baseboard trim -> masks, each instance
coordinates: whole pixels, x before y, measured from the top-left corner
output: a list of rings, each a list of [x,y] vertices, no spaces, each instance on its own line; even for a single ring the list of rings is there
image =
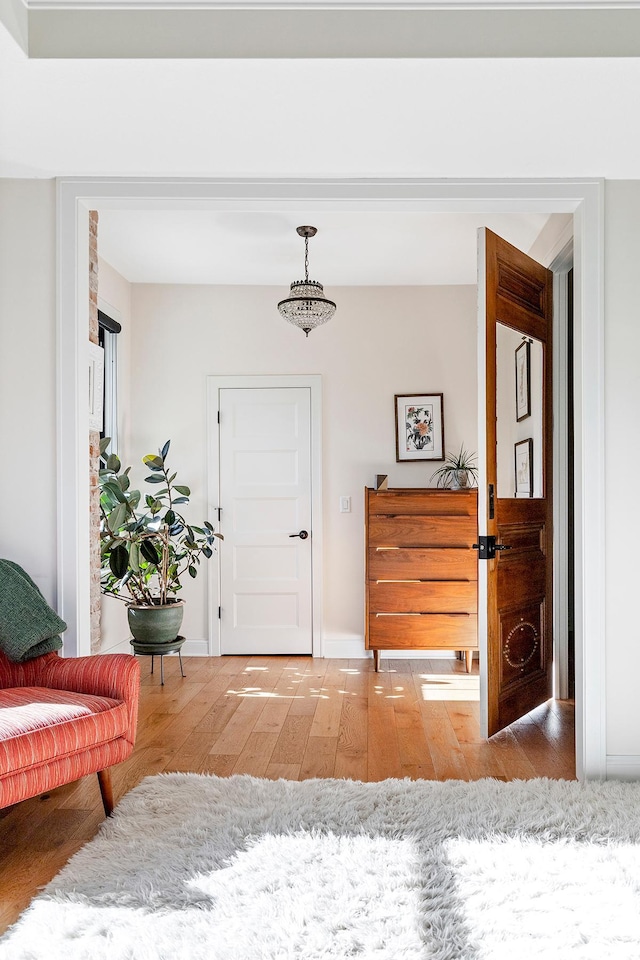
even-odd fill
[[[363,637],[325,637],[323,641],[323,657],[329,659],[372,659],[374,653],[365,649]],[[403,649],[380,651],[380,659],[455,659],[455,652],[448,650],[424,650]],[[183,645],[181,650],[182,656],[205,657],[210,656],[208,640],[204,639],[188,639]],[[131,653],[130,638],[126,638],[110,648],[100,650],[100,655],[114,653]]]
[[[100,648],[99,655],[122,653],[131,653],[132,649],[130,645],[130,638],[127,638],[107,648]]]
[[[364,647],[364,637],[355,635],[350,637],[324,637],[322,643],[322,657],[332,659],[365,659],[371,655]]]
[[[612,779],[637,781],[640,780],[640,755],[608,755],[606,758],[606,776],[607,780]]]
[[[209,645],[207,639],[187,639],[181,649],[181,654],[184,656],[207,657],[210,655],[209,650]]]

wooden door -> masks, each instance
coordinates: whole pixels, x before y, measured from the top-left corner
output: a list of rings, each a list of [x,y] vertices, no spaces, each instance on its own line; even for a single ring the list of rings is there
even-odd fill
[[[484,527],[489,538],[496,538],[495,558],[486,560],[487,620],[487,730],[489,737],[552,696],[553,613],[552,608],[552,272],[486,229],[479,248],[484,249],[486,293],[486,512]]]
[[[220,598],[221,652],[225,654],[312,654],[311,475],[311,400],[309,387],[284,388],[224,388],[219,391],[220,529],[225,538],[220,550]]]

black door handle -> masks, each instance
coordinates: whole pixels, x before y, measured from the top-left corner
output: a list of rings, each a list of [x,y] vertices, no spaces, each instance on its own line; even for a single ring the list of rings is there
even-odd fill
[[[495,559],[496,551],[510,550],[513,546],[504,544],[497,544],[495,535],[479,536],[479,542],[472,545],[474,549],[479,550],[479,560],[490,560]]]
[[[309,534],[306,530],[302,530],[298,533],[289,535],[290,538],[297,537],[298,537],[303,540],[309,538]]]

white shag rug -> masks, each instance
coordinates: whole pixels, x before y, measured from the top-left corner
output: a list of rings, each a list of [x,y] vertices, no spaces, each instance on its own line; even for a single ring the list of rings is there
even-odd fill
[[[368,784],[344,780],[272,781],[243,776],[224,778],[191,774],[163,774],[148,778],[121,801],[96,838],[79,851],[0,941],[1,960],[339,960],[352,957],[379,960],[636,960],[640,957],[640,784],[566,782],[553,780],[450,782],[394,780]]]

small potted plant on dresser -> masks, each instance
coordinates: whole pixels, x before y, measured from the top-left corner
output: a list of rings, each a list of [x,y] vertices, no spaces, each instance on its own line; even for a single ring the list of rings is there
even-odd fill
[[[466,489],[477,484],[478,474],[475,453],[468,453],[462,444],[460,450],[457,454],[447,453],[443,463],[431,476],[431,480],[437,479],[437,487],[449,489]]]
[[[184,601],[175,596],[182,587],[182,576],[197,577],[202,560],[212,557],[216,538],[224,539],[207,520],[200,526],[188,523],[178,508],[189,502],[190,487],[175,482],[177,474],[166,465],[171,441],[166,442],[156,455],[146,455],[141,459],[151,473],[144,480],[154,488],[145,497],[141,506],[141,492],[130,487],[130,466],[124,470],[116,453],[107,454],[110,438],[101,441],[102,468],[99,474],[101,518],[101,587],[103,594],[125,601],[134,652],[160,654],[176,649],[183,615]]]

